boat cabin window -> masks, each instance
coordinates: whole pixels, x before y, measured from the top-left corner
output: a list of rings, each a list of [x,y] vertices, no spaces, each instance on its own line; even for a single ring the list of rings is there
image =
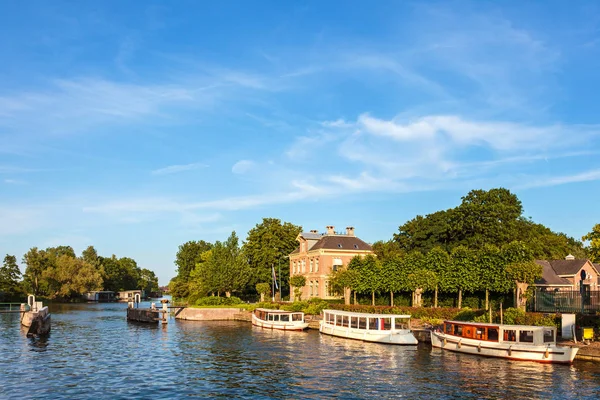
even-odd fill
[[[344,315],[343,317],[342,315],[342,326],[347,327],[349,326],[349,317]]]
[[[326,321],[331,324],[334,324],[335,326],[335,315],[330,313],[327,313],[326,316]],[[294,316],[296,315],[295,313]]]
[[[547,343],[554,342],[554,330],[552,329],[544,329],[543,339],[544,343]]]
[[[384,330],[390,330],[392,329],[392,325],[391,318],[381,318],[381,329]]]
[[[454,332],[453,334],[457,336],[462,336],[463,326],[461,325],[454,325]]]
[[[294,313],[296,314],[292,314],[292,321],[303,321],[303,314],[301,313]]]
[[[519,338],[519,342],[529,343],[533,343],[534,339],[533,331],[527,330],[522,330],[524,331],[520,331]]]
[[[289,315],[285,314],[281,314],[283,315],[280,315],[280,320],[282,321],[289,322]]]
[[[487,340],[492,341],[498,341],[499,337],[498,330],[498,328],[491,328],[491,327],[487,329]]]
[[[358,328],[358,317],[352,317],[350,318],[351,322],[351,328]]]
[[[368,318],[368,329],[372,330],[376,330],[379,329],[377,322],[379,320],[376,318]]]
[[[367,318],[365,317],[360,317],[359,320],[359,326],[358,324],[359,329],[366,329],[367,325]]]
[[[448,323],[444,325],[445,329],[445,333],[450,334],[452,334],[453,330],[453,325]]]
[[[395,329],[409,329],[408,322],[408,320],[404,318],[395,318]]]
[[[268,314],[268,318],[266,318],[270,321],[273,321],[274,319],[274,318],[273,314]]]
[[[504,339],[502,339],[506,342],[516,342],[516,331],[514,330],[504,330]]]

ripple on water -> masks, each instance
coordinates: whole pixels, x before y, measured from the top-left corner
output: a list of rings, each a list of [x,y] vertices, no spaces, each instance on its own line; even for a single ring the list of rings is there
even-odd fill
[[[0,397],[71,398],[160,398],[196,397],[347,398],[507,398],[596,398],[600,382],[600,366],[588,362],[567,366],[512,362],[445,352],[426,346],[391,346],[340,339],[315,332],[285,332],[264,330],[239,322],[199,322],[171,320],[168,326],[126,323],[125,304],[79,304],[75,305],[52,305],[53,327],[49,338],[27,339],[16,317],[6,314],[0,316],[0,350],[5,368],[0,368]]]

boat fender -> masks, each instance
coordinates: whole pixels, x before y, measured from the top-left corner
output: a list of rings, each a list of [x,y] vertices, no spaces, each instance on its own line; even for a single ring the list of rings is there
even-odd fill
[[[459,348],[460,350],[461,346],[461,341],[463,340],[459,340],[459,342],[457,344],[457,348]]]
[[[508,349],[508,356],[511,356],[512,354],[512,348],[511,350],[512,346],[511,345]]]
[[[443,346],[446,346],[447,342],[447,340],[445,337],[443,341]]]
[[[548,358],[549,356],[549,348],[546,348],[544,355],[544,358]]]
[[[477,348],[479,353],[480,351],[481,353],[481,343],[480,342]]]

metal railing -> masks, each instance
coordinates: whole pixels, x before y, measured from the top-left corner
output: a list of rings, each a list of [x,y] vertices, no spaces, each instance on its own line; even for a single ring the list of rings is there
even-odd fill
[[[0,313],[8,313],[21,312],[21,304],[23,303],[0,303]],[[29,311],[30,307],[26,304],[25,305],[25,310],[23,311]]]
[[[600,291],[587,291],[583,293],[579,291],[544,291],[537,289],[534,293],[534,298],[530,304],[533,312],[579,313],[593,314],[600,311]]]

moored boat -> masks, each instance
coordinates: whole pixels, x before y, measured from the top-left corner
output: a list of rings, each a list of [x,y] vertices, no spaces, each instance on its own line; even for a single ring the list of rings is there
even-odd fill
[[[407,345],[415,345],[419,343],[413,334],[410,327],[410,315],[384,314],[375,314],[329,310],[323,310],[323,318],[320,324],[320,332],[325,334],[347,338],[380,343]]]
[[[254,312],[252,315],[252,321],[253,325],[263,328],[282,330],[303,330],[307,328],[309,324],[305,321],[303,312],[296,312],[258,308]]]
[[[446,350],[470,354],[524,361],[532,361],[548,363],[572,363],[579,348],[556,346],[556,327],[542,326],[510,325],[455,321],[444,321],[442,331],[433,331],[431,335],[432,346]]]

